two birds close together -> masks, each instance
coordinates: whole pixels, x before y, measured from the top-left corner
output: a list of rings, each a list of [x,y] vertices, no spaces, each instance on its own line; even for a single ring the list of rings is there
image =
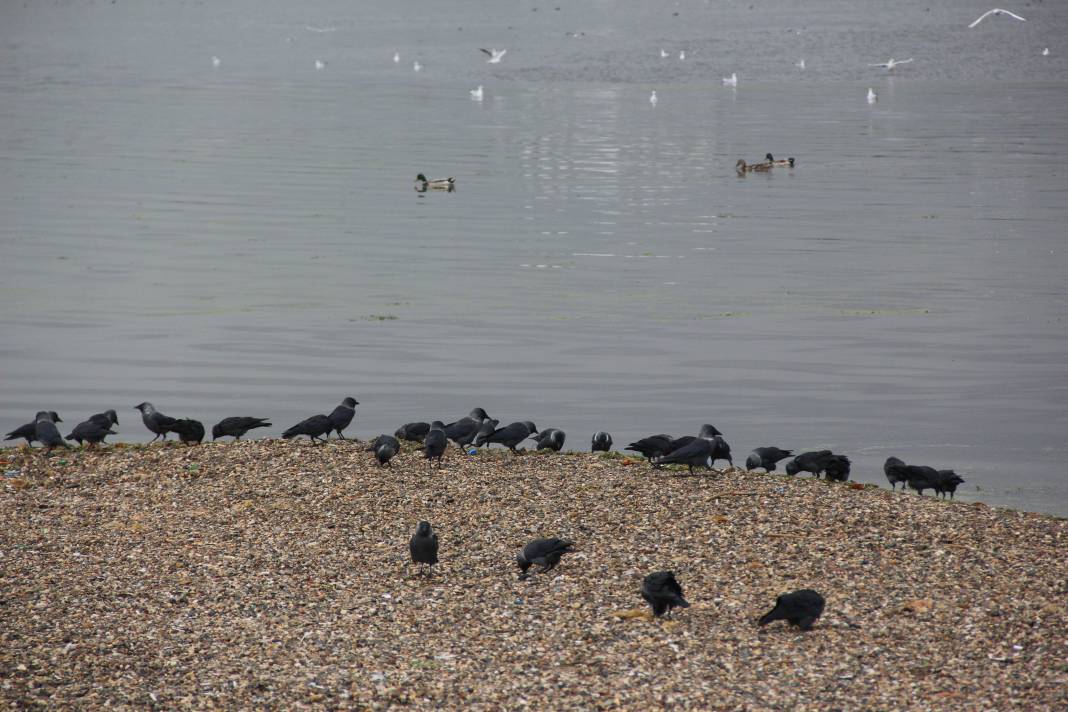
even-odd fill
[[[767,153],[764,161],[750,164],[743,159],[739,159],[736,164],[736,170],[740,176],[751,172],[768,172],[777,167],[786,167],[791,169],[795,167],[795,158],[791,157],[784,160],[776,160],[771,153]]]

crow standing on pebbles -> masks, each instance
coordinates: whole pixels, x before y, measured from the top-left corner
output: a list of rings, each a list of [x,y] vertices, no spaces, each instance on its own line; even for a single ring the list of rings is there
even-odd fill
[[[328,415],[331,425],[331,431],[326,432],[336,431],[339,438],[346,439],[341,432],[349,426],[355,414],[355,406],[360,404],[351,397],[347,397]]]
[[[88,421],[96,424],[106,429],[119,424],[116,411],[112,409],[110,409],[100,413],[94,414],[88,418]]]
[[[532,434],[537,432],[537,429],[532,422],[526,421],[514,422],[503,428],[499,428],[486,438],[486,444],[499,443],[509,448],[513,454],[518,454],[516,446]]]
[[[262,418],[238,416],[224,418],[212,427],[212,439],[214,440],[220,437],[232,436],[237,441],[250,430],[263,427],[271,427],[272,423],[268,422],[268,418]]]
[[[134,407],[141,412],[143,422],[148,429],[156,435],[150,442],[153,442],[159,438],[166,440],[166,434],[172,430],[176,420],[157,411],[153,405],[149,402],[144,402]]]
[[[608,433],[604,431],[598,431],[592,436],[591,445],[591,452],[610,452],[613,442],[612,436]]]
[[[390,459],[398,453],[400,449],[399,441],[395,437],[385,434],[381,434],[374,439],[366,450],[374,452],[376,459],[381,466],[388,466]]]
[[[482,408],[474,408],[468,415],[454,422],[444,426],[446,437],[454,442],[463,450],[475,439],[482,425],[489,417]]]
[[[52,419],[52,412],[48,411],[40,411],[36,414],[35,423],[35,439],[41,442],[48,453],[56,447],[70,448],[69,444],[62,438],[58,429]]]
[[[422,443],[430,429],[430,424],[423,422],[414,422],[403,425],[395,431],[394,435],[397,439]]]
[[[107,425],[102,425],[99,421],[95,421],[91,419],[78,424],[65,438],[76,441],[80,444],[86,444],[90,447],[103,443],[107,435],[112,435],[117,434]]]
[[[901,483],[904,490],[908,479],[904,469],[906,466],[904,462],[898,458],[891,456],[884,462],[884,474],[892,486],[892,490],[896,490],[896,484]]]
[[[421,565],[428,565],[429,575],[432,575],[432,566],[438,562],[438,551],[439,547],[437,534],[432,531],[430,523],[426,521],[420,521],[415,533],[410,540],[410,553],[413,562]]]
[[[549,428],[536,435],[530,436],[536,439],[537,445],[537,450],[549,449],[555,452],[559,452],[562,448],[566,439],[566,434],[561,430],[553,428]]]
[[[690,604],[684,599],[682,589],[671,571],[658,571],[646,576],[643,581],[641,595],[652,608],[654,616],[659,617],[666,614],[670,617],[671,609],[677,607],[688,608]]]
[[[498,419],[487,419],[482,422],[471,444],[475,447],[479,448],[487,444],[487,440],[495,431],[499,423]]]
[[[824,473],[825,479],[844,482],[848,480],[851,468],[850,460],[845,455],[832,455],[824,461]]]
[[[658,434],[641,439],[628,445],[625,450],[637,452],[650,460],[654,467],[658,467],[656,460],[659,456],[665,455],[672,451],[674,439],[670,436],[665,434]]]
[[[205,435],[205,430],[202,423],[193,419],[177,419],[172,427],[172,432],[176,433],[182,443],[193,445],[201,443]]]
[[[26,439],[27,445],[31,445],[37,439],[36,432],[36,418],[35,420],[25,424],[6,434],[5,440],[15,440],[21,438]],[[48,411],[49,416],[54,423],[64,422],[55,411]]]
[[[426,458],[432,465],[436,458],[439,467],[441,466],[442,458],[447,446],[448,439],[444,431],[444,424],[437,420],[432,423],[428,432],[424,440],[424,450]]]
[[[746,466],[747,470],[754,470],[758,468],[762,468],[769,473],[775,470],[778,462],[790,456],[793,452],[789,450],[782,450],[776,447],[771,446],[769,447],[759,447],[753,450],[746,460]]]
[[[937,470],[938,477],[935,486],[935,492],[943,498],[948,493],[950,498],[954,498],[956,487],[966,481],[958,475],[952,470]]]
[[[281,436],[285,439],[289,439],[294,438],[300,435],[307,435],[315,443],[321,439],[324,443],[328,435],[334,429],[334,425],[328,416],[320,414],[306,419],[284,431]]]
[[[656,459],[654,464],[658,467],[668,464],[683,464],[688,466],[689,474],[693,473],[694,467],[702,467],[711,470],[715,448],[714,441],[702,438],[695,438],[686,445]]]
[[[528,569],[535,563],[540,566],[538,573],[544,573],[551,570],[557,566],[563,554],[573,552],[573,542],[556,538],[539,538],[528,543],[516,557],[518,565],[520,569],[519,580],[523,580],[529,577]]]
[[[805,631],[810,630],[813,624],[821,615],[824,609],[825,601],[822,595],[812,589],[803,589],[790,593],[777,596],[775,607],[759,620],[759,625],[763,626],[777,620],[785,620]]]
[[[823,450],[821,451],[812,451],[803,453],[797,456],[785,466],[785,470],[787,474],[792,476],[796,475],[800,472],[808,472],[817,477],[824,471],[826,460],[834,455],[831,450]]]

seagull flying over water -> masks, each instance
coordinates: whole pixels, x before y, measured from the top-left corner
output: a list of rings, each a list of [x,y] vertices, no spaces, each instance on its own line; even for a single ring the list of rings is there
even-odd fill
[[[471,99],[477,101],[481,102],[483,99],[483,86],[479,85],[476,89],[470,91]]]
[[[994,8],[983,14],[969,25],[968,28],[973,28],[979,24],[985,19],[991,15],[996,16],[1007,15],[1019,21],[1026,21],[1026,19],[1012,12],[998,8]]]
[[[879,67],[887,69],[889,71],[893,70],[897,65],[910,63],[915,61],[911,58],[904,60],[897,60],[890,58],[887,62],[883,63],[869,64],[870,67]]]
[[[506,53],[507,49],[498,50],[494,48],[488,49],[480,48],[480,51],[487,55],[489,58],[486,63],[495,64],[500,63],[503,57]]]
[[[649,100],[650,104],[655,107],[658,102],[657,94],[654,89],[651,93]]]
[[[878,97],[877,93],[873,89],[869,87],[867,95],[867,103],[872,104],[877,103]]]
[[[731,77],[724,77],[722,80],[724,86],[737,87],[738,83],[738,78],[736,73],[732,73]]]

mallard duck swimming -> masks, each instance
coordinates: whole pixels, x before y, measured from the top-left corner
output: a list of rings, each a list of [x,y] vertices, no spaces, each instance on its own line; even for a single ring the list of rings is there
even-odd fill
[[[795,160],[792,156],[787,159],[776,161],[771,153],[767,153],[765,158],[767,162],[773,166],[777,166],[793,168],[795,164]]]
[[[427,190],[442,190],[452,192],[455,187],[455,179],[451,177],[443,179],[428,180],[423,173],[419,173],[415,179],[417,191],[424,192]]]
[[[767,163],[747,164],[744,159],[739,159],[736,164],[736,169],[739,174],[744,174],[748,172],[766,172],[771,170],[773,164]]]

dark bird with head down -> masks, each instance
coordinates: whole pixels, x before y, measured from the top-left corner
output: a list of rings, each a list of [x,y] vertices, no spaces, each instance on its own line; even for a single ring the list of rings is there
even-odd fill
[[[753,450],[746,460],[746,466],[747,470],[754,470],[758,468],[763,468],[767,472],[771,472],[775,470],[778,462],[790,456],[792,451],[769,446],[770,447],[759,447]]]
[[[591,452],[610,452],[613,442],[612,436],[608,433],[604,431],[598,431],[592,436],[591,445]]]
[[[178,435],[181,442],[186,444],[193,445],[201,443],[205,435],[205,430],[202,423],[193,419],[177,419],[172,427],[172,431]]]
[[[366,450],[374,453],[377,461],[380,466],[389,466],[390,461],[400,450],[400,443],[395,437],[385,434],[381,434],[372,440]]]
[[[109,426],[103,425],[99,422],[91,419],[78,424],[66,438],[91,447],[103,443],[107,435],[111,435],[118,434],[111,430]]]
[[[246,434],[249,430],[264,427],[271,427],[272,425],[267,418],[262,418],[242,416],[226,417],[213,426],[212,431],[212,439],[229,436],[237,440]]]
[[[519,422],[514,422],[502,428],[496,429],[490,436],[486,438],[486,444],[497,443],[504,445],[514,454],[518,454],[516,446],[532,434],[538,432],[536,427],[531,421],[521,421]]]
[[[282,433],[283,439],[289,439],[294,438],[300,435],[306,435],[314,444],[320,441],[325,442],[330,432],[334,430],[334,425],[328,416],[322,414],[318,414],[304,420],[289,428]]]
[[[53,420],[53,413],[50,411],[40,411],[36,414],[35,421],[35,439],[42,443],[47,453],[56,447],[70,448],[70,446],[62,437]]]
[[[520,571],[519,579],[524,580],[530,576],[528,569],[536,563],[539,567],[538,573],[544,573],[553,569],[558,565],[562,556],[573,551],[573,542],[556,538],[539,538],[530,542],[518,553],[516,558]]]
[[[15,440],[20,438],[24,438],[28,445],[32,445],[33,442],[37,440],[36,433],[36,418],[35,420],[25,424],[6,434],[4,440]],[[50,417],[54,423],[64,422],[55,411],[48,411]]]
[[[540,433],[530,436],[536,440],[538,450],[548,449],[558,453],[562,448],[566,439],[566,434],[561,430],[554,428],[548,428]]]
[[[825,602],[824,597],[816,591],[809,589],[804,589],[777,596],[775,607],[759,620],[759,625],[763,626],[777,620],[785,620],[805,631],[810,630],[813,624],[823,613]]]
[[[654,616],[659,617],[666,614],[670,617],[671,610],[676,607],[688,608],[690,604],[684,599],[682,588],[671,571],[660,571],[649,574],[644,578],[641,592],[643,597],[652,608]]]
[[[394,435],[397,439],[421,443],[423,442],[430,428],[430,424],[425,422],[413,422],[403,425],[395,431]]]

